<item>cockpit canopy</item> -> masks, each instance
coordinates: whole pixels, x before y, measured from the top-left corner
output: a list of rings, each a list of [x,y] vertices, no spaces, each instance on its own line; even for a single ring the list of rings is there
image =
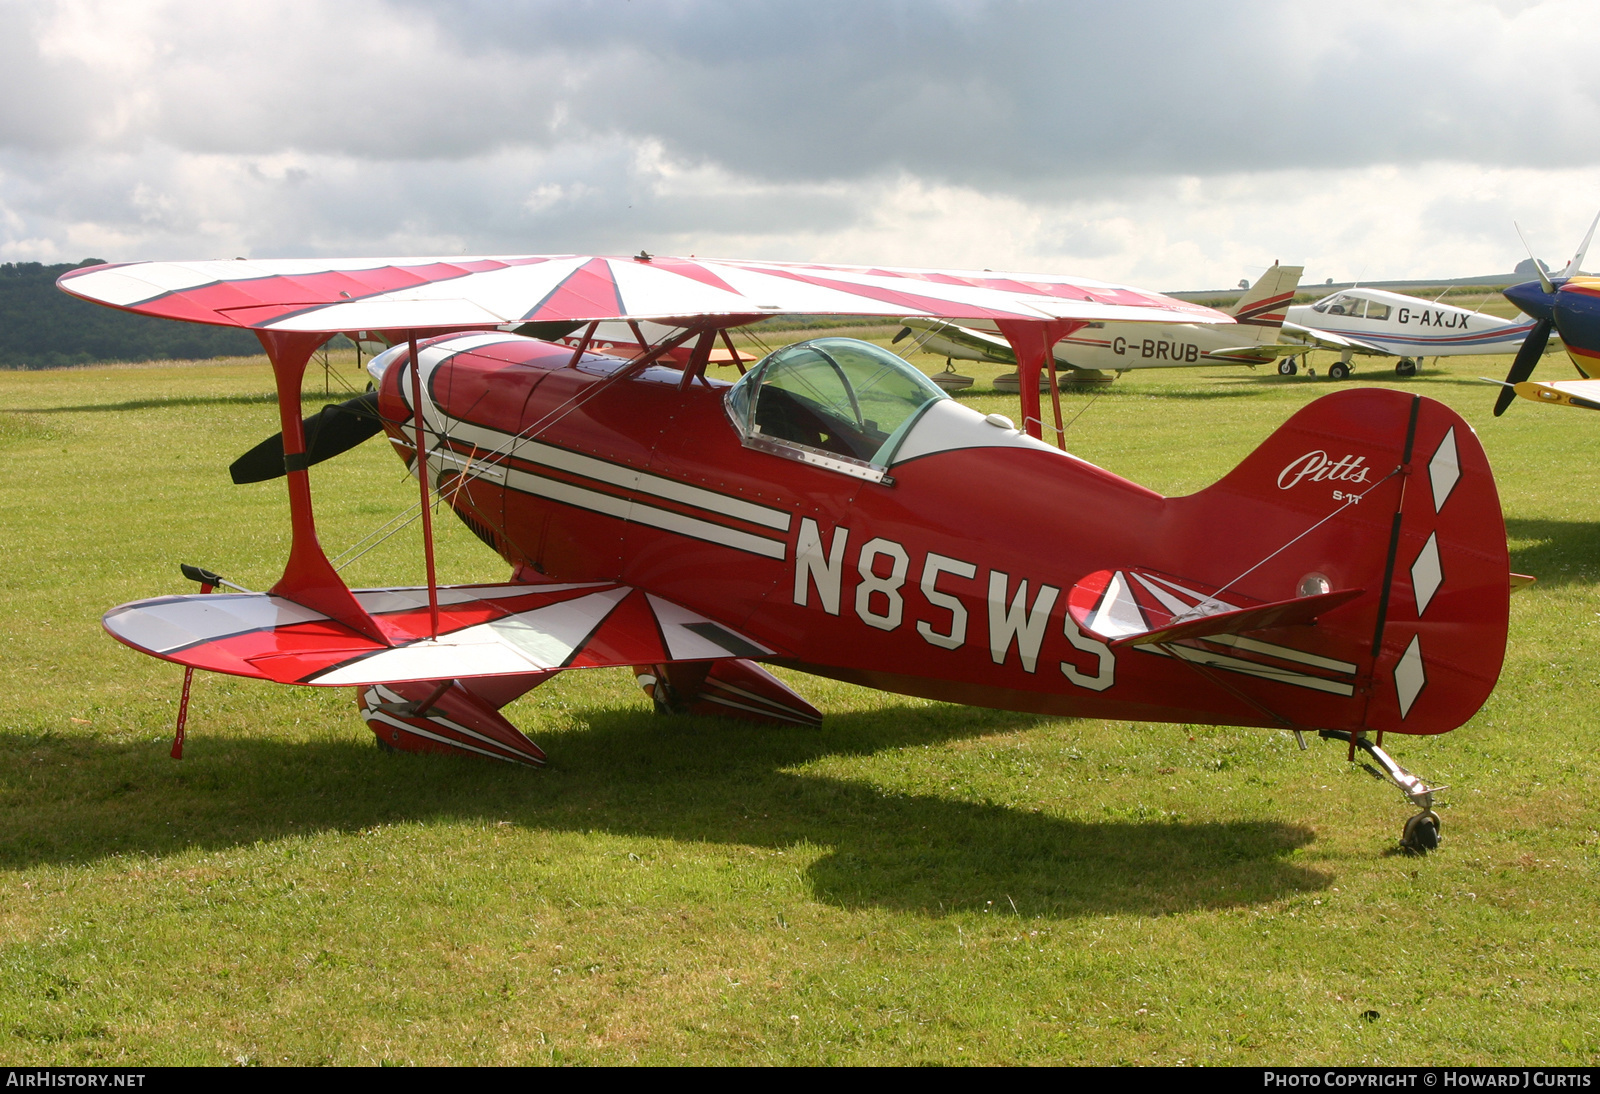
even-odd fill
[[[1349,293],[1338,293],[1313,305],[1313,310],[1319,313],[1373,320],[1387,320],[1391,310],[1390,306],[1380,301],[1359,296]]]
[[[791,344],[766,356],[730,389],[725,401],[730,414],[747,440],[781,443],[882,468],[888,466],[905,435],[928,406],[950,397],[918,370],[886,349],[860,340],[832,337]]]

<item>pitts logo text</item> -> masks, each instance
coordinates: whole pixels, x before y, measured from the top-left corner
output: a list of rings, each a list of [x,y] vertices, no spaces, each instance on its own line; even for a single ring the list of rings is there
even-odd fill
[[[1342,481],[1354,483],[1367,482],[1370,468],[1364,465],[1364,456],[1346,455],[1337,461],[1331,460],[1325,451],[1317,450],[1305,454],[1286,465],[1277,477],[1277,484],[1280,489],[1288,489],[1307,479],[1314,482],[1327,481]]]

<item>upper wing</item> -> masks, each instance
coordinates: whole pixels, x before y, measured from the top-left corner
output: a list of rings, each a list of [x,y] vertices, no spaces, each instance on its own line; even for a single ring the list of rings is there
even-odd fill
[[[1327,331],[1306,327],[1296,323],[1284,321],[1279,338],[1304,346],[1341,351],[1348,348],[1359,354],[1370,355],[1395,356],[1394,352],[1381,346]]]
[[[267,593],[170,596],[134,602],[109,610],[102,622],[113,636],[136,650],[192,667],[285,683],[336,686],[513,675],[562,669],[767,657],[777,652],[691,610],[632,587],[605,582],[567,585],[504,584],[439,587],[439,638],[431,638],[427,588],[355,590],[355,598],[371,615],[383,617],[413,639],[391,647],[376,642],[311,609]]]
[[[1232,319],[1211,309],[1130,287],[1053,275],[646,257],[628,258],[564,255],[324,261],[260,260],[131,263],[74,270],[57,279],[60,289],[88,300],[152,316],[282,332],[459,329],[529,323],[720,317],[739,323],[774,314],[853,314],[999,320],[1163,321],[1225,323]]]

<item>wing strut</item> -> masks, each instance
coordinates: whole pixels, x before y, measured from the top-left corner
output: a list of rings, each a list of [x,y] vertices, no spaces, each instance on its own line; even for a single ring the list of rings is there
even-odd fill
[[[1058,445],[1064,449],[1064,430],[1052,347],[1062,338],[1084,326],[1085,320],[1014,320],[1000,319],[995,322],[1010,344],[1017,359],[1024,432],[1037,439],[1042,439],[1042,413],[1039,396],[1040,372],[1048,368]]]
[[[703,330],[693,350],[689,361],[683,370],[679,386],[680,390],[686,389],[697,377],[704,383],[704,375],[718,332],[715,326],[707,326]]]
[[[411,371],[412,397],[416,435],[416,455],[420,494],[421,513],[430,618],[430,635],[436,639],[439,635],[439,611],[431,511],[430,483],[427,470],[425,424],[421,394],[420,363],[415,331],[409,331],[408,337]]]
[[[305,370],[313,352],[329,338],[329,334],[255,330],[272,365],[278,397],[286,475],[289,494],[292,535],[291,553],[283,575],[270,592],[326,615],[373,640],[389,644],[383,629],[359,604],[328,561],[317,538],[312,507],[300,392]]]
[[[184,674],[172,745],[169,754],[173,760],[182,760],[186,735],[186,726],[194,671],[194,666],[185,666]],[[200,585],[201,594],[210,594],[216,586],[212,582],[202,581]]]

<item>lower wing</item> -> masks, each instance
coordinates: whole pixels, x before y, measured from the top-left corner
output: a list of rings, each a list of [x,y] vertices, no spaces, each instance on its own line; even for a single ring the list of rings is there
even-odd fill
[[[1372,343],[1286,321],[1282,327],[1280,338],[1297,346],[1342,351],[1348,349],[1355,353],[1364,355],[1395,356],[1393,351]]]
[[[631,586],[609,583],[534,585],[509,583],[438,588],[438,635],[433,637],[427,588],[357,589],[354,597],[371,616],[383,618],[393,633],[409,637],[390,645],[380,644],[318,612],[271,593],[201,594],[155,598],[122,605],[106,613],[102,623],[113,637],[142,652],[194,668],[285,683],[338,686],[515,675],[564,669],[766,657],[779,653],[689,609]]]

